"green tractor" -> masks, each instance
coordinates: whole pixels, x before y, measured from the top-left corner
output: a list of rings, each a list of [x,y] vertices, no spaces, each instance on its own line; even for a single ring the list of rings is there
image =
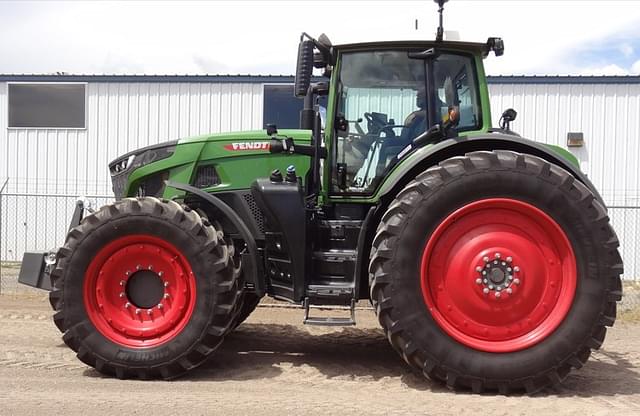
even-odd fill
[[[202,364],[231,332],[249,316],[264,295],[302,305],[306,325],[355,325],[355,302],[369,299],[391,345],[412,369],[457,390],[534,392],[563,380],[573,368],[580,368],[603,342],[606,330],[616,319],[616,302],[621,299],[622,260],[603,200],[570,152],[526,139],[509,130],[516,111],[505,110],[499,128],[493,128],[483,60],[492,52],[503,55],[503,40],[494,37],[483,43],[445,41],[441,24],[435,41],[385,42],[333,45],[324,34],[316,40],[303,33],[298,49],[295,95],[304,99],[299,130],[276,130],[204,135],[151,146],[121,156],[109,165],[116,202],[84,216],[83,203],[78,203],[65,244],[56,253],[26,253],[20,280],[34,287],[51,288],[50,299],[63,340],[83,362],[105,374],[121,378],[172,379]],[[319,316],[313,305],[346,305],[344,318]],[[439,0],[441,22],[444,0]],[[314,67],[324,72],[314,78]]]

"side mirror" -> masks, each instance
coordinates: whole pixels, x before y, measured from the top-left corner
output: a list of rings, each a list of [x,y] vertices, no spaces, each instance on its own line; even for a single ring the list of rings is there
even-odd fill
[[[295,79],[294,92],[295,96],[300,98],[306,96],[308,90],[310,85],[314,64],[314,42],[310,40],[301,40],[299,44],[298,55]]]
[[[504,42],[502,38],[496,37],[490,37],[487,41],[487,46],[489,50],[489,51],[493,51],[496,57],[501,57],[504,53]]]
[[[517,116],[517,112],[512,108],[508,108],[510,109],[505,110],[502,115],[500,119],[499,125],[501,129],[506,131],[510,131],[510,123],[514,121]]]

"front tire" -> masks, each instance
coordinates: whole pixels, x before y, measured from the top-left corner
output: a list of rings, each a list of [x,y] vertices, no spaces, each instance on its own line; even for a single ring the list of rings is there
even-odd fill
[[[385,213],[374,240],[370,263],[371,296],[378,318],[392,345],[410,365],[429,378],[444,382],[451,388],[471,389],[476,392],[496,390],[502,393],[521,390],[531,393],[563,380],[573,368],[579,368],[603,342],[607,326],[613,325],[616,315],[616,301],[620,300],[622,261],[617,250],[618,240],[609,223],[606,210],[585,186],[564,170],[537,157],[504,151],[474,153],[449,159],[423,173],[402,190]]]
[[[262,299],[252,292],[244,292],[241,297],[240,302],[240,306],[233,325],[234,329],[243,323],[254,311]]]
[[[62,333],[64,342],[77,353],[79,359],[102,373],[123,378],[174,378],[199,365],[215,350],[231,327],[236,312],[239,294],[239,283],[229,248],[217,230],[194,211],[175,202],[153,198],[128,198],[102,208],[69,232],[64,247],[59,250],[57,266],[52,273],[53,290],[49,297],[55,310],[54,321]]]

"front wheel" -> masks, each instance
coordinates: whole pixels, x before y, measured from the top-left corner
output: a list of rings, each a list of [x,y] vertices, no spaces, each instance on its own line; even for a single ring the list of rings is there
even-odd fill
[[[452,388],[469,388],[475,391],[497,390],[503,393],[515,390],[537,391],[550,384],[562,381],[573,367],[578,369],[586,362],[592,349],[599,348],[604,339],[606,327],[613,324],[616,314],[616,302],[621,296],[621,259],[617,251],[618,241],[609,223],[606,210],[586,187],[564,170],[537,157],[504,151],[472,153],[466,156],[449,159],[423,173],[403,189],[384,215],[375,237],[370,263],[371,295],[379,319],[391,343],[408,363],[430,378],[445,382]]]
[[[55,310],[54,321],[62,333],[64,342],[76,352],[79,359],[103,373],[121,378],[173,378],[199,365],[216,349],[232,326],[239,298],[238,277],[230,254],[232,250],[223,239],[221,232],[195,212],[172,201],[149,198],[129,198],[104,207],[96,213],[84,218],[81,224],[70,231],[65,244],[58,254],[59,260],[52,274],[54,288],[49,297]]]

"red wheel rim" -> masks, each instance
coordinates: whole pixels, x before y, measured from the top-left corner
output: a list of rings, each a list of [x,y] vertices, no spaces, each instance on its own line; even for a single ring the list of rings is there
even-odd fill
[[[576,261],[570,242],[561,228],[550,216],[530,204],[512,199],[497,198],[481,200],[464,206],[447,217],[434,231],[424,249],[421,266],[421,288],[426,305],[437,324],[449,335],[463,344],[478,350],[490,352],[510,352],[528,348],[540,342],[550,335],[565,318],[573,302],[577,279]]]
[[[91,261],[87,270],[84,283],[84,302],[88,317],[101,334],[115,343],[132,348],[142,348],[160,345],[176,337],[190,320],[195,305],[196,295],[195,279],[190,264],[176,247],[159,238],[147,235],[130,235],[115,240],[103,247]],[[162,287],[158,303],[150,307],[141,307],[132,301],[127,290],[128,285],[138,272],[153,273],[160,280],[158,284]]]

